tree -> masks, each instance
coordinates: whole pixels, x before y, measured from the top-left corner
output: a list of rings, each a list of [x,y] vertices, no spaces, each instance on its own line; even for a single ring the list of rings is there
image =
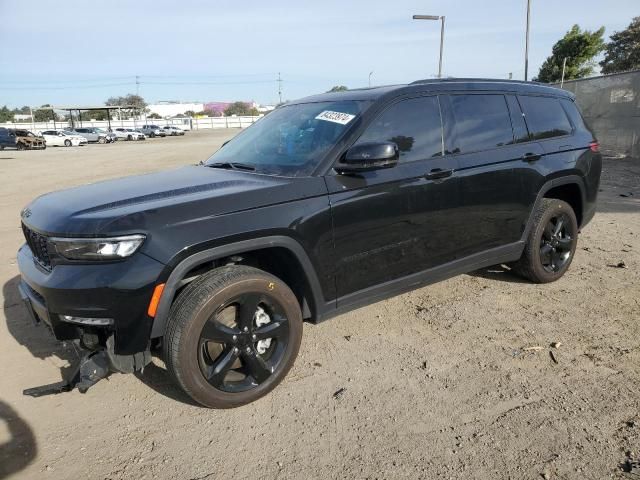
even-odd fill
[[[92,110],[90,111],[81,111],[80,116],[80,120],[84,121],[95,120],[99,121],[108,119],[107,110]]]
[[[42,105],[41,109],[33,109],[33,117],[35,122],[45,122],[54,120],[61,120],[61,117],[54,112],[50,109],[51,105],[47,104]]]
[[[116,106],[121,106],[134,107],[132,108],[123,108],[122,112],[128,115],[144,111],[147,104],[142,96],[132,94],[128,94],[125,96],[111,97],[106,100],[105,105]]]
[[[611,41],[606,46],[604,58],[600,63],[602,73],[608,74],[640,68],[640,17],[635,17],[630,24],[625,30],[615,33],[610,37]]]
[[[234,115],[241,116],[255,116],[260,115],[256,108],[245,102],[238,101],[229,105],[224,111],[225,116],[230,116]]]
[[[600,53],[605,47],[603,38],[604,26],[593,32],[586,30],[582,31],[578,25],[574,25],[552,48],[552,55],[547,58],[541,67],[538,76],[534,81],[549,83],[561,81],[563,62],[566,57],[565,80],[581,78],[591,75],[594,71],[594,57]]]
[[[147,114],[147,119],[161,119],[162,117],[158,114],[154,112],[148,115]]]
[[[348,89],[349,88],[343,85],[336,85],[338,86],[334,86],[327,92],[329,93],[334,92],[338,92],[347,91]]]
[[[13,121],[14,113],[13,111],[9,110],[7,106],[6,105],[1,108],[0,109],[0,123],[11,122]]]

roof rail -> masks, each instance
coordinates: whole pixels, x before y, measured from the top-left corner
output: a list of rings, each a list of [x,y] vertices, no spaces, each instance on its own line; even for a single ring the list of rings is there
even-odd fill
[[[537,82],[508,79],[482,78],[449,77],[445,78],[424,79],[413,81],[409,85],[420,84],[442,82],[461,82],[472,81],[481,82],[479,81],[489,82],[502,83],[500,82],[511,83],[515,83],[534,84],[541,85]]]

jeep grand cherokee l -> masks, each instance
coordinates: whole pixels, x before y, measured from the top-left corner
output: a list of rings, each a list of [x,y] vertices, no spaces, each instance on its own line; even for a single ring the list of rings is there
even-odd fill
[[[27,243],[18,251],[22,296],[34,318],[48,323],[59,340],[75,339],[88,351],[71,380],[25,393],[36,395],[78,387],[82,392],[110,371],[139,372],[159,350],[175,382],[198,403],[210,407],[234,407],[256,400],[281,382],[295,361],[301,342],[303,319],[316,322],[363,305],[458,274],[507,262],[515,272],[538,284],[558,280],[572,263],[579,232],[594,215],[602,161],[594,135],[585,124],[569,92],[531,83],[483,80],[427,80],[408,84],[317,95],[284,105],[236,136],[204,162],[175,170],[96,183],[44,195],[22,210],[22,226]]]

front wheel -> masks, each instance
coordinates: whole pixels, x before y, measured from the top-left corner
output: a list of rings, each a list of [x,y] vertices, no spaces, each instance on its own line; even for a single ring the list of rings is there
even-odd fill
[[[569,204],[561,200],[549,198],[544,198],[534,213],[533,225],[529,233],[522,256],[512,267],[515,272],[536,283],[547,283],[557,280],[564,275],[572,261],[577,246],[578,228],[575,212]]]
[[[292,366],[298,353],[302,335],[302,316],[299,303],[294,293],[281,279],[255,268],[242,266],[229,266],[216,269],[203,275],[185,287],[172,306],[163,345],[167,368],[180,387],[197,402],[210,408],[232,408],[252,402],[267,394],[281,382]]]
[[[99,137],[98,139],[98,143],[101,144],[105,144],[106,142],[106,138],[104,137]]]
[[[71,147],[72,145],[72,144],[71,140],[68,140],[68,139],[64,141],[64,145],[67,147]]]

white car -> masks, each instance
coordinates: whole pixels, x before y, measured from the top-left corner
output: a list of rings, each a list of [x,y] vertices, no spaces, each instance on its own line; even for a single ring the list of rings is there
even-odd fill
[[[165,126],[161,129],[165,131],[167,136],[170,136],[185,135],[185,131],[181,129],[174,126]]]
[[[66,147],[84,145],[88,144],[87,138],[71,132],[65,131],[50,130],[41,132],[47,146],[68,146]]]
[[[129,128],[120,127],[114,129],[113,132],[117,137],[118,140],[141,140],[140,136],[141,134],[133,129]]]

